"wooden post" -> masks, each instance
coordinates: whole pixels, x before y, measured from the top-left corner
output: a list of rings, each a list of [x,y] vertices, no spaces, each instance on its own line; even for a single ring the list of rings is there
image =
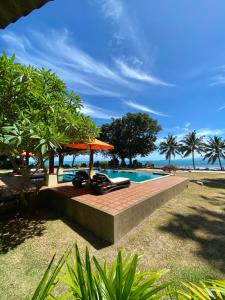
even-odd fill
[[[54,151],[51,151],[49,155],[49,174],[54,174]]]

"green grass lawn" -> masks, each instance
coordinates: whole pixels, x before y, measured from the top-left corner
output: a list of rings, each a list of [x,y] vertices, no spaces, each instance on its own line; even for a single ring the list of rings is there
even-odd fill
[[[187,177],[191,180],[189,188],[157,210],[149,217],[117,243],[114,245],[110,245],[96,238],[92,235],[67,219],[59,217],[52,212],[47,213],[40,211],[27,215],[18,215],[10,220],[0,221],[0,289],[1,299],[20,299],[34,290],[50,260],[55,252],[60,256],[65,250],[76,242],[83,253],[86,245],[90,248],[90,252],[101,258],[106,258],[111,262],[115,257],[118,249],[122,248],[127,252],[135,252],[142,255],[140,267],[145,269],[158,270],[162,268],[167,268],[171,271],[166,275],[166,279],[174,279],[177,286],[180,281],[194,281],[208,277],[219,278],[225,278],[225,174],[205,173],[186,173],[176,174]],[[198,185],[196,181],[204,179],[204,186]]]

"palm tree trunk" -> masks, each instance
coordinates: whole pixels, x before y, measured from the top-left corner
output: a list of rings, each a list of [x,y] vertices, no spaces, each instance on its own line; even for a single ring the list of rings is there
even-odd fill
[[[129,160],[129,164],[131,168],[133,163],[132,162],[132,157],[130,155]]]
[[[220,156],[219,154],[218,158],[221,170],[222,172],[223,169],[220,157]]]
[[[171,156],[169,154],[169,166],[171,163]]]
[[[126,166],[125,158],[123,157],[121,157],[121,166],[124,167]]]
[[[72,167],[73,167],[75,162],[76,156],[77,155],[73,154]]]
[[[194,154],[194,150],[192,153],[192,160],[193,168],[195,171],[195,163]]]

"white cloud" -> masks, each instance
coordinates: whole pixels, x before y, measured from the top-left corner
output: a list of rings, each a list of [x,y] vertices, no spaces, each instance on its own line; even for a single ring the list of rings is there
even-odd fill
[[[192,122],[186,122],[184,126],[186,128],[190,127],[191,123]]]
[[[145,82],[147,82],[154,85],[170,86],[174,86],[173,85],[162,80],[152,75],[141,71],[137,69],[132,68],[129,66],[124,62],[120,60],[116,60],[116,62],[121,72],[125,77],[140,81]]]
[[[133,101],[129,100],[123,102],[128,106],[131,107],[140,111],[151,113],[159,116],[168,116],[162,113],[152,109],[147,106],[140,104],[137,103]]]
[[[225,128],[219,129],[205,128],[201,128],[197,130],[196,131],[198,137],[202,136],[207,139],[208,137],[216,135],[220,136],[224,136],[225,134]],[[164,132],[165,131],[168,133],[172,133],[177,136],[178,139],[181,139],[190,132],[192,131],[189,127],[191,124],[188,126],[183,127],[179,126],[176,126],[172,128],[164,128]],[[186,122],[189,123],[191,122]]]
[[[225,83],[225,74],[220,74],[211,78],[211,82],[210,84],[211,86],[220,85],[224,85]]]
[[[86,103],[84,103],[84,107],[81,110],[83,113],[91,117],[101,119],[106,119],[117,118],[116,116],[112,115],[112,113],[110,111],[106,110],[94,105]]]
[[[225,109],[225,105],[222,105],[221,108],[220,106],[218,110],[224,110]]]
[[[198,130],[197,131],[198,136],[207,136],[205,137],[209,136],[220,135],[224,135],[225,133],[225,129],[213,129],[207,128],[203,128]]]
[[[45,32],[45,34],[38,32],[31,32],[29,39],[25,36],[19,36],[7,30],[0,38],[5,41],[7,52],[12,53],[16,52],[16,57],[20,62],[40,67],[50,68],[54,71],[66,81],[75,88],[77,92],[85,94],[99,95],[115,97],[123,96],[122,88],[127,89],[137,89],[137,86],[119,74],[117,70],[113,70],[109,66],[94,58],[79,48],[71,41],[67,30],[57,31]]]
[[[116,20],[118,20],[121,16],[123,12],[123,5],[121,1],[119,0],[102,0],[101,3],[102,6],[101,7],[102,12],[105,18],[112,18]]]

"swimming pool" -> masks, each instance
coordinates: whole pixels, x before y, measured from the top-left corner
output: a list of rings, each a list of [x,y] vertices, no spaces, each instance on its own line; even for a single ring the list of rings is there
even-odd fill
[[[119,177],[129,178],[132,182],[139,183],[160,178],[165,176],[169,176],[166,174],[151,173],[137,172],[126,171],[112,170],[95,170],[96,173],[100,173],[105,174],[110,178],[114,178]],[[59,175],[59,182],[67,182],[71,181],[78,170],[70,170],[68,171],[64,171],[65,174],[61,175]]]

